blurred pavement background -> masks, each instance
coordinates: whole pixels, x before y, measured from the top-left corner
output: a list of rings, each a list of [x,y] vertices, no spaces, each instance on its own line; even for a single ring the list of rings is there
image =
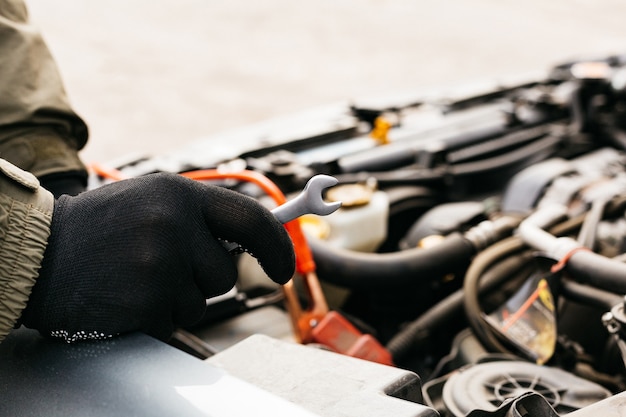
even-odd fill
[[[307,2],[282,0],[107,0],[27,0],[32,20],[39,26],[59,64],[72,104],[91,127],[91,139],[83,153],[84,160],[105,162],[130,153],[158,155],[217,132],[314,107],[365,96],[375,96],[547,70],[553,64],[570,58],[626,52],[626,2],[615,0],[444,0],[440,1],[402,0],[319,0]]]

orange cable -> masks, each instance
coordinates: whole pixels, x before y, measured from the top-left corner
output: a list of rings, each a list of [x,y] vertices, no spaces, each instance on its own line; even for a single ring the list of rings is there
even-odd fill
[[[116,169],[106,167],[96,162],[97,163],[92,163],[88,166],[94,173],[103,178],[118,181],[122,180],[127,178],[122,172]]]
[[[556,274],[557,273],[561,271],[566,265],[574,254],[579,251],[591,251],[590,249],[583,246],[579,246],[581,247],[576,247],[567,252],[560,260],[551,267],[551,272]]]

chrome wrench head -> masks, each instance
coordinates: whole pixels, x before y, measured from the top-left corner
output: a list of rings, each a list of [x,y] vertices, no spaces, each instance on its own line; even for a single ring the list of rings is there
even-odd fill
[[[313,177],[308,181],[303,191],[309,210],[308,214],[329,215],[338,209],[343,204],[339,201],[330,203],[325,201],[323,198],[323,191],[327,188],[331,187],[337,184],[338,180],[331,176],[319,174]]]
[[[328,188],[337,184],[339,180],[330,176],[321,174],[313,177],[308,181],[304,189],[298,196],[284,204],[272,210],[272,212],[277,219],[283,223],[288,222],[305,214],[327,215],[333,213],[341,206],[341,202],[336,202],[328,203],[323,198],[323,191]]]

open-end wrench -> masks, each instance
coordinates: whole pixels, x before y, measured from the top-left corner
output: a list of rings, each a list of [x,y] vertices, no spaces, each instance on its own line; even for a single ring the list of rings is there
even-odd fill
[[[271,210],[273,214],[280,222],[284,224],[306,214],[327,215],[331,214],[341,206],[341,202],[335,202],[329,203],[324,200],[323,195],[323,190],[339,183],[337,179],[331,176],[320,174],[310,178],[303,190],[299,195],[283,204]],[[232,242],[222,242],[222,245],[232,254],[237,254],[243,251],[242,247],[236,243]]]
[[[283,224],[295,219],[305,214],[328,215],[334,212],[341,206],[341,202],[336,202],[328,203],[323,198],[323,190],[337,184],[339,180],[330,176],[321,174],[313,177],[308,181],[304,189],[298,196],[275,208],[271,211],[278,220]]]

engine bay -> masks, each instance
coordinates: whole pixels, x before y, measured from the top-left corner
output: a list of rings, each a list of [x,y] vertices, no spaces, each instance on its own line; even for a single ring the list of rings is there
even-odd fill
[[[421,396],[411,399],[442,416],[489,415],[582,415],[613,399],[620,399],[626,387],[626,300],[626,55],[606,58],[568,62],[551,67],[544,78],[505,85],[500,84],[443,95],[435,93],[406,95],[330,107],[210,137],[192,146],[164,156],[137,158],[96,167],[89,186],[93,188],[114,180],[157,172],[174,172],[242,192],[272,207],[295,196],[315,174],[329,174],[339,182],[325,193],[327,201],[342,201],[342,208],[327,216],[304,215],[289,231],[294,239],[298,264],[297,273],[286,288],[272,284],[249,254],[237,255],[240,277],[237,286],[225,295],[209,300],[206,315],[196,326],[176,331],[170,345],[209,361],[256,333],[413,372],[420,378]],[[244,178],[237,173],[255,173]]]

